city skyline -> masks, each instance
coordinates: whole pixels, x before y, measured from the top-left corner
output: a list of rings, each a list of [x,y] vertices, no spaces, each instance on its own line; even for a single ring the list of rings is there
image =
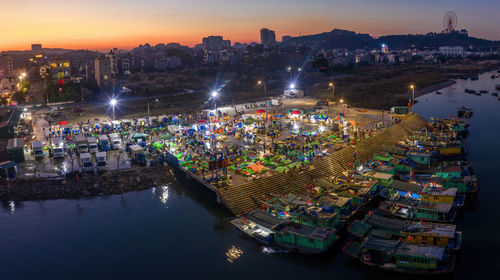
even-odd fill
[[[496,13],[500,4],[485,0],[469,3],[465,1],[431,1],[425,0],[420,2],[387,0],[376,2],[364,0],[351,1],[343,0],[334,1],[314,0],[307,3],[294,0],[285,2],[273,0],[248,2],[239,0],[228,2],[220,0],[208,1],[172,1],[146,0],[139,2],[128,0],[113,0],[102,3],[96,0],[81,1],[68,3],[61,0],[56,0],[43,5],[29,5],[36,2],[30,0],[20,0],[15,3],[7,2],[2,4],[7,25],[0,40],[1,50],[26,50],[33,43],[42,43],[44,47],[55,48],[106,50],[114,47],[129,49],[145,43],[153,44],[175,42],[190,46],[201,43],[201,38],[210,35],[219,35],[234,42],[250,43],[260,41],[259,29],[266,27],[276,31],[276,37],[279,41],[283,35],[296,36],[327,32],[335,28],[350,30],[360,33],[367,33],[375,37],[393,34],[408,34],[434,32],[442,31],[442,17],[447,10],[454,10],[458,16],[458,29],[467,29],[471,36],[493,40],[500,40],[500,34],[497,30]],[[429,4],[434,8],[429,11]]]

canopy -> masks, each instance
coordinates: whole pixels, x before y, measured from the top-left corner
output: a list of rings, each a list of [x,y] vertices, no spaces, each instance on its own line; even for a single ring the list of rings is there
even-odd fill
[[[343,117],[339,115],[339,116],[336,117],[335,120],[340,121],[344,121],[344,117]]]
[[[260,109],[256,111],[256,113],[261,114],[266,112],[266,110],[262,109]]]
[[[329,116],[322,114],[317,114],[319,115],[315,115],[314,118],[320,120],[326,120],[330,117]]]
[[[206,123],[209,121],[205,120],[198,120],[197,123]]]
[[[295,110],[291,111],[292,116],[293,115],[296,115],[301,114],[301,111],[297,110]]]
[[[60,120],[59,125],[63,125],[69,123],[66,121],[61,121]]]

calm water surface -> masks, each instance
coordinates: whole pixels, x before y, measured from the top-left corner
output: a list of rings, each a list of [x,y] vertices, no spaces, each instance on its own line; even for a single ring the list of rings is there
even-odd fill
[[[350,259],[337,248],[323,256],[305,256],[263,252],[263,247],[248,239],[229,224],[231,215],[215,202],[214,197],[197,186],[179,183],[139,192],[90,199],[11,203],[3,202],[0,209],[0,279],[216,279],[388,279],[416,279],[369,269]],[[468,279],[481,275],[495,275],[500,249],[500,188],[498,181],[500,171],[498,142],[500,138],[500,101],[490,93],[494,90],[495,82],[500,83],[500,79],[492,80],[487,72],[474,82],[458,80],[456,85],[443,90],[443,95],[430,94],[420,97],[414,110],[426,118],[455,116],[458,107],[463,105],[474,110],[468,141],[469,157],[477,174],[482,189],[476,199],[469,199],[466,209],[458,218],[457,225],[464,233],[463,248],[455,274],[438,279]],[[491,92],[480,97],[463,93],[465,88],[485,89]],[[226,253],[233,247],[239,248],[243,252],[237,259],[228,259]]]

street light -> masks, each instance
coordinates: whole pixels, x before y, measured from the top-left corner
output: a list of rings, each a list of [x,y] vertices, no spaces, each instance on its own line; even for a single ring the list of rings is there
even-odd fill
[[[335,86],[333,82],[330,82],[329,85],[330,88],[331,86],[332,90],[332,101],[334,101],[335,93]]]
[[[211,95],[212,99],[212,106],[215,111],[216,111],[216,104],[215,99],[218,95],[219,94],[218,91],[212,91]],[[216,115],[216,112],[215,113]]]
[[[110,101],[110,105],[112,106],[113,120],[115,119],[115,108],[117,104],[117,100],[114,98],[113,97]]]
[[[149,124],[150,120],[149,122],[150,116],[150,106],[149,101],[147,101],[147,105],[148,119],[148,127],[149,125]],[[157,102],[160,100],[156,99],[155,98],[155,102]]]
[[[343,99],[338,100],[341,102],[339,103],[343,103],[344,102]]]
[[[415,87],[412,83],[410,86],[410,88],[412,91],[412,97],[411,110],[412,114],[414,111],[414,107],[413,109],[414,103],[414,97],[415,99],[414,93]]]
[[[265,125],[267,131],[267,102],[268,104],[267,97],[267,87],[265,81],[260,80],[256,83],[259,85],[262,85],[264,90],[265,106]],[[265,154],[266,139],[265,135],[264,138],[264,152]]]
[[[289,87],[289,88],[293,90],[294,88],[295,90],[295,84],[293,83],[291,83]]]

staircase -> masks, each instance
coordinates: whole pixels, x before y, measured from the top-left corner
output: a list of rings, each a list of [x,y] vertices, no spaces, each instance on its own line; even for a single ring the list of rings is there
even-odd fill
[[[361,162],[371,159],[375,153],[377,153],[385,146],[394,145],[395,141],[399,140],[405,135],[414,130],[420,129],[425,126],[425,120],[417,115],[411,115],[404,117],[401,123],[386,129],[377,135],[362,141],[354,147],[348,147],[334,153],[329,156],[315,160],[301,171],[293,171],[278,174],[239,185],[219,189],[220,196],[222,201],[231,212],[237,216],[247,213],[259,206],[256,201],[267,196],[269,194],[284,194],[292,189],[297,193],[301,194],[305,193],[305,185],[313,182],[320,177],[339,176],[348,168],[354,164],[354,152],[357,152],[357,159]]]

